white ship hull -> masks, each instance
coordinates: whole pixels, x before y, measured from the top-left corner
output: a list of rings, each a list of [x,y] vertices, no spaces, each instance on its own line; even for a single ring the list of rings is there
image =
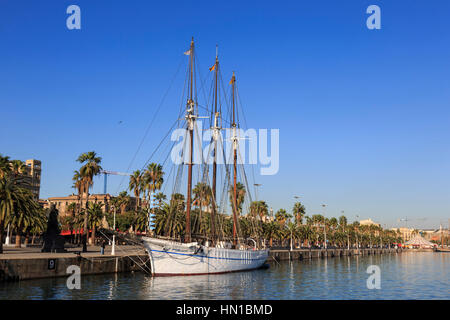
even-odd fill
[[[244,250],[210,247],[199,245],[195,243],[187,244],[176,242],[145,237],[143,238],[145,247],[148,251],[151,263],[152,274],[156,276],[198,275],[209,274],[216,274],[248,270],[256,269],[262,266],[267,259],[268,255],[268,250]]]

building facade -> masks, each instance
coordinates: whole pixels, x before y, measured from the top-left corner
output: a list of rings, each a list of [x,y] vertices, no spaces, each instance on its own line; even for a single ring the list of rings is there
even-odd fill
[[[42,170],[41,165],[41,160],[30,159],[25,161],[25,163],[27,170],[26,176],[28,181],[25,187],[29,189],[32,193],[33,194],[33,198],[37,201],[39,200],[40,190],[41,174]]]
[[[86,201],[86,196],[84,195],[81,196],[73,194],[72,195],[59,197],[51,197],[45,200],[40,201],[45,209],[50,208],[51,204],[54,204],[56,208],[59,212],[59,216],[62,217],[73,214],[70,210],[69,206],[73,203],[75,203],[77,209],[85,207]],[[111,211],[111,200],[115,198],[109,194],[89,194],[89,202],[98,203],[103,204],[102,209],[103,213]],[[130,200],[127,206],[123,208],[124,213],[126,211],[134,211],[136,203],[136,198],[130,196]],[[117,213],[120,213],[122,210],[118,209]]]
[[[15,180],[20,187],[30,190],[32,194],[35,201],[39,201],[40,190],[41,176],[42,169],[41,166],[41,160],[29,159],[24,162],[19,160],[25,167],[25,169],[19,169],[19,172],[13,170],[12,174]],[[13,168],[13,161],[17,161],[13,159],[10,163],[12,170]]]
[[[378,223],[376,223],[369,218],[369,219],[359,221],[359,224],[362,225],[375,225],[379,227],[382,226]]]
[[[403,227],[399,228],[392,228],[390,229],[397,232],[398,230],[404,242],[406,242],[412,239],[415,235],[415,231],[417,231],[416,229],[410,228]]]

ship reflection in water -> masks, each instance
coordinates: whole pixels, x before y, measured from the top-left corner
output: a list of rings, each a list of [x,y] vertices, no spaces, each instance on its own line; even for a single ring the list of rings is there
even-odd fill
[[[160,277],[153,278],[142,273],[122,274],[114,274],[82,277],[82,290],[67,290],[65,278],[32,280],[0,285],[0,299],[186,299],[190,300],[197,299],[450,299],[448,270],[450,266],[450,255],[442,253],[424,252],[354,257],[347,257],[276,263],[271,263],[271,269],[215,275]],[[381,272],[381,289],[367,289],[366,282],[369,275],[366,271],[369,265],[379,265]]]

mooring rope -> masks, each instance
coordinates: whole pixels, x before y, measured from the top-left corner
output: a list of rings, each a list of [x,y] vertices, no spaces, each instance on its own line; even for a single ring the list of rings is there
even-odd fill
[[[145,272],[148,274],[152,274],[148,270],[144,269],[141,265],[132,258],[131,255],[128,255],[127,252],[118,246],[117,248],[126,254],[125,257],[127,257],[131,260],[137,265]],[[142,265],[146,265],[149,259],[149,258],[145,261],[143,261],[137,251],[135,254],[138,258],[141,261]],[[112,239],[111,239],[100,230],[98,231],[109,240],[112,241]],[[133,242],[133,241],[129,239],[125,239],[128,241]],[[112,258],[115,259],[117,258]]]

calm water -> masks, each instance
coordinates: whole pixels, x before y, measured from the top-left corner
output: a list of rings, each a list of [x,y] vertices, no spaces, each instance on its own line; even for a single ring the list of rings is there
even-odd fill
[[[425,252],[423,253],[409,253],[356,257],[347,257],[276,263],[270,263],[270,269],[220,275],[185,277],[171,277],[153,278],[142,273],[93,276],[83,276],[81,290],[67,290],[65,278],[55,279],[31,280],[0,285],[0,299],[450,299],[450,253],[441,253]],[[381,270],[381,290],[367,290],[366,281],[369,276],[366,272],[368,265],[378,265]]]

